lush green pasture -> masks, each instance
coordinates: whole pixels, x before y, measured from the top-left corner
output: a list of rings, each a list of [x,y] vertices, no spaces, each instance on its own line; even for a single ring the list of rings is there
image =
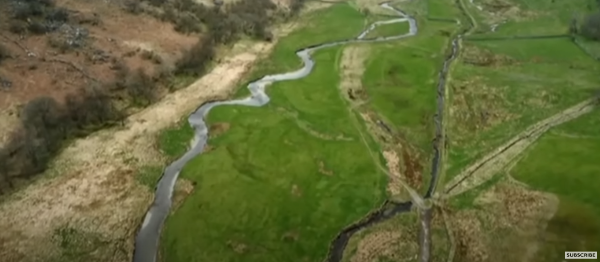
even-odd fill
[[[276,83],[268,89],[272,101],[265,107],[255,108],[238,106],[216,107],[208,116],[208,123],[230,123],[230,129],[208,142],[214,149],[191,161],[182,172],[181,176],[197,183],[195,190],[167,221],[162,240],[162,253],[165,261],[261,261],[319,261],[325,256],[330,242],[342,228],[361,218],[384,199],[385,175],[377,171],[374,161],[379,161],[373,141],[367,137],[367,144],[363,142],[360,135],[366,131],[349,110],[337,87],[339,81],[338,62],[342,49],[338,47],[319,51],[313,55],[317,63],[312,74],[301,80]],[[315,22],[325,28],[310,27],[299,31],[280,41],[269,62],[264,62],[256,72],[284,71],[298,67],[298,59],[290,53],[301,46],[333,39],[352,37],[360,31],[362,23],[359,13],[344,4],[320,13]],[[173,138],[183,132],[172,131]]]
[[[444,59],[444,52],[450,40],[448,36],[444,36],[441,31],[451,32],[456,29],[455,25],[448,23],[419,20],[419,33],[415,36],[394,42],[381,43],[372,45],[370,56],[365,65],[365,72],[363,76],[363,86],[367,92],[370,106],[390,124],[404,135],[407,141],[411,142],[424,152],[424,160],[428,158],[432,149],[431,142],[434,130],[433,118],[436,108],[436,86],[438,82],[438,74]],[[430,166],[425,161],[422,166]]]
[[[512,59],[512,62],[501,62],[487,66],[477,66],[464,63],[467,58],[463,57],[453,70],[450,85],[451,94],[449,102],[450,118],[448,127],[449,155],[447,175],[444,180],[447,181],[463,168],[483,155],[516,135],[530,125],[554,114],[591,96],[600,83],[597,75],[600,65],[575,46],[567,39],[550,39],[546,40],[481,41],[465,43],[465,49],[476,47],[480,50],[486,50],[500,57],[493,58],[489,55],[480,54],[474,56],[487,57],[493,60]]]
[[[428,12],[428,16],[432,18],[459,19],[462,15],[459,8],[457,6],[455,0],[426,0],[427,4]]]
[[[487,0],[474,0],[474,3],[482,7],[483,11],[479,10],[467,0],[462,0],[473,17],[477,20],[481,30],[487,34],[497,36],[530,35],[544,35],[567,34],[569,26],[574,14],[579,15],[590,12],[595,9],[597,5],[594,0],[551,1],[549,0],[509,0],[505,2],[510,4],[502,8],[495,8],[488,4],[493,1]],[[496,32],[489,32],[489,26],[503,21],[507,22],[500,26]]]
[[[409,32],[409,23],[407,22],[400,22],[402,23],[385,24],[377,26],[375,29],[370,32],[369,33],[366,37],[369,38],[385,37],[392,36],[396,36],[405,34]]]
[[[512,173],[515,178],[526,183],[534,188],[534,189],[557,194],[561,200],[558,212],[548,225],[545,245],[541,253],[546,255],[538,261],[551,261],[562,257],[564,250],[600,250],[600,198],[598,198],[598,192],[600,188],[600,163],[597,156],[600,151],[600,109],[597,109],[591,113],[552,129],[546,134],[531,148],[527,151],[525,157],[515,166]]]

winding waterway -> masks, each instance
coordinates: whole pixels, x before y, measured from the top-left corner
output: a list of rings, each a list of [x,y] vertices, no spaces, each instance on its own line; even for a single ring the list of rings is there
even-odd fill
[[[346,44],[357,43],[392,41],[412,36],[417,34],[417,25],[415,20],[403,12],[391,6],[387,3],[382,3],[381,7],[395,12],[399,18],[376,22],[354,39],[336,41],[307,47],[296,52],[296,55],[303,61],[303,67],[293,72],[265,76],[258,80],[251,82],[248,86],[252,96],[240,99],[205,103],[189,116],[188,121],[195,131],[192,147],[181,157],[166,167],[162,176],[157,185],[154,200],[146,215],[135,239],[134,262],[156,262],[157,254],[162,227],[171,209],[173,192],[175,183],[182,169],[188,161],[200,154],[205,148],[208,137],[208,129],[204,119],[211,109],[217,106],[228,105],[240,105],[256,107],[260,107],[268,103],[270,99],[265,92],[266,87],[275,82],[300,79],[310,74],[315,64],[311,57],[312,52],[322,49]],[[358,223],[348,228],[341,233],[332,244],[332,250],[330,250],[329,261],[340,261],[343,250],[348,240],[353,233],[366,226],[390,218],[398,213],[410,210],[411,203],[396,204],[390,203],[389,208],[376,211],[366,218],[362,223]],[[396,23],[409,22],[409,32],[402,35],[370,39],[364,38],[379,25]],[[444,64],[444,69],[440,74],[440,78],[446,74],[448,58]],[[433,179],[427,197],[431,194],[435,179]],[[436,118],[436,124],[441,131],[441,121]],[[453,42],[453,55],[456,50],[455,42]],[[438,103],[443,103],[443,98],[438,98]],[[436,157],[439,157],[439,151],[436,149]],[[442,115],[438,112],[438,118]]]

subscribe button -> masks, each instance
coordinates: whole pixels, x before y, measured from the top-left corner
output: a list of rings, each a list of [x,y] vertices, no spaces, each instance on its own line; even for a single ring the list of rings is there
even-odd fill
[[[565,259],[597,259],[597,252],[586,252],[576,251],[578,252],[573,251],[571,252],[565,252]]]

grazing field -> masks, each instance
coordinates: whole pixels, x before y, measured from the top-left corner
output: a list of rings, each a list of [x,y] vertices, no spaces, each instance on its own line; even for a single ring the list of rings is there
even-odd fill
[[[535,189],[555,194],[560,198],[561,202],[557,213],[550,222],[546,231],[547,235],[544,239],[544,244],[542,253],[547,255],[538,261],[550,261],[558,259],[563,255],[562,250],[600,250],[600,200],[597,195],[600,187],[600,165],[597,160],[597,153],[600,149],[600,108],[591,113],[552,129],[545,135],[538,140],[537,144],[527,151],[522,159],[511,172],[514,178],[527,184]]]
[[[448,129],[449,156],[445,181],[456,175],[466,166],[522,131],[528,126],[590,97],[598,87],[597,73],[600,68],[600,64],[588,56],[567,39],[547,39],[539,40],[474,41],[464,43],[464,51],[452,72],[452,80],[449,85],[451,92],[449,113],[450,117]]]
[[[338,47],[316,52],[313,56],[317,64],[312,74],[301,80],[277,83],[269,87],[270,103],[261,109],[237,106],[215,108],[207,118],[212,128],[208,152],[190,162],[180,176],[196,183],[195,190],[167,221],[162,240],[162,253],[166,261],[318,261],[325,256],[329,243],[341,229],[364,216],[384,199],[385,175],[377,170],[374,161],[378,160],[372,140],[362,141],[361,136],[366,130],[361,125],[352,125],[356,116],[348,110],[346,102],[339,93],[338,61],[342,48]],[[281,40],[268,62],[263,63],[254,74],[281,72],[299,67],[298,60],[292,60],[293,51],[305,45],[341,38],[353,37],[359,33],[363,21],[359,12],[346,5],[337,5],[318,15],[313,24]],[[182,134],[172,130],[172,137]],[[342,28],[337,21],[346,23]],[[324,31],[337,33],[319,34]],[[345,31],[338,28],[353,29]]]
[[[442,22],[427,21],[423,19],[418,21],[420,33],[415,36],[395,42],[372,44],[370,55],[365,64],[365,71],[363,77],[362,84],[366,94],[366,106],[394,130],[401,148],[397,154],[404,156],[401,162],[404,167],[412,162],[416,170],[404,169],[402,171],[408,180],[422,180],[419,186],[411,184],[416,187],[426,188],[429,180],[430,157],[432,150],[431,140],[434,135],[434,125],[433,118],[436,108],[436,86],[438,81],[437,77],[444,58],[444,54],[450,40],[449,35],[457,28],[454,24]],[[412,155],[410,161],[405,154]],[[407,149],[411,149],[408,154]]]

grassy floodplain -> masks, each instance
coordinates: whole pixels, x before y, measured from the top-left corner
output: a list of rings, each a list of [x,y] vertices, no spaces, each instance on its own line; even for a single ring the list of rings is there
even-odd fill
[[[431,139],[434,135],[434,125],[433,118],[436,108],[436,89],[438,74],[444,59],[444,54],[450,40],[450,34],[457,28],[455,24],[444,22],[428,21],[424,19],[418,19],[419,33],[415,36],[396,42],[380,43],[371,45],[370,55],[366,62],[362,83],[368,97],[367,106],[375,112],[402,135],[402,140],[409,143],[418,150],[419,165],[423,168],[422,173],[425,189],[429,179],[430,158],[432,151]]]
[[[406,22],[403,23],[385,24],[377,26],[376,28],[367,34],[366,38],[374,38],[381,37],[394,36],[401,35],[405,34],[409,32],[409,24]]]
[[[342,228],[361,218],[384,199],[385,175],[377,171],[373,157],[375,146],[369,138],[366,145],[360,138],[364,127],[352,125],[353,117],[338,90],[338,60],[342,51],[340,47],[318,51],[313,56],[317,64],[312,74],[301,80],[277,83],[269,87],[270,103],[261,109],[237,106],[219,107],[212,110],[208,117],[209,124],[226,123],[230,128],[219,136],[214,132],[208,144],[214,149],[188,163],[181,176],[197,183],[196,188],[179,209],[169,217],[163,234],[162,253],[165,261],[278,261],[319,261],[325,256],[329,243]],[[308,45],[357,36],[363,27],[363,18],[359,12],[348,5],[340,4],[314,14],[307,18],[310,24],[280,41],[269,59],[260,65],[253,75],[288,71],[299,67],[299,61],[292,51]],[[177,137],[179,133],[188,132],[184,129],[171,131],[170,136]],[[182,144],[175,138],[170,143]]]
[[[597,160],[600,149],[600,108],[595,111],[552,129],[538,140],[536,144],[526,152],[524,156],[511,172],[515,178],[533,187],[534,189],[557,194],[561,201],[558,211],[547,227],[542,250],[539,254],[545,254],[537,261],[554,261],[563,257],[563,250],[600,250],[600,200],[597,195],[600,187],[600,165]]]

